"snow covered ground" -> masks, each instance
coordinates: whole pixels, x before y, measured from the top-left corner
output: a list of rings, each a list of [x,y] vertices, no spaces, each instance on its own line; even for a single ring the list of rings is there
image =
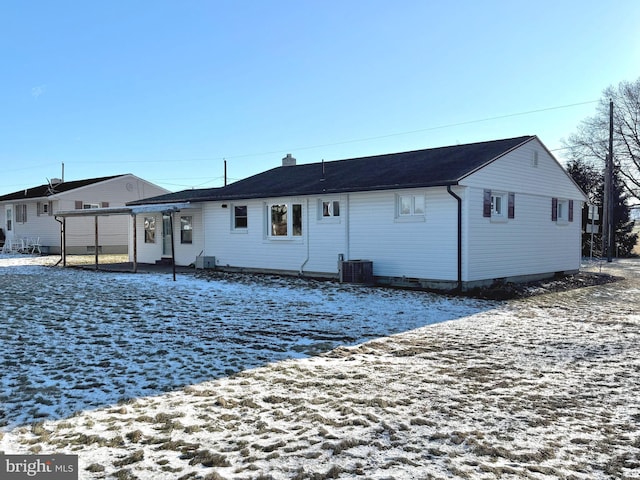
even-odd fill
[[[233,276],[208,279],[181,275],[174,284],[169,276],[118,274],[43,267],[52,259],[0,258],[3,315],[0,388],[0,450],[9,453],[78,453],[82,478],[159,479],[488,478],[577,479],[640,478],[640,261],[632,260],[605,265],[605,271],[627,277],[621,282],[507,302],[493,302],[445,297],[431,294],[270,277]]]

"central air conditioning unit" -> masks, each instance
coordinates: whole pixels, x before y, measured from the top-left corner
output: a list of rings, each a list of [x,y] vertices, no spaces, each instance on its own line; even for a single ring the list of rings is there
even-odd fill
[[[198,269],[211,269],[215,268],[216,264],[215,263],[215,257],[213,256],[198,256],[196,257],[195,268]]]
[[[345,283],[374,284],[373,270],[372,261],[368,260],[349,260],[340,262],[340,282]]]

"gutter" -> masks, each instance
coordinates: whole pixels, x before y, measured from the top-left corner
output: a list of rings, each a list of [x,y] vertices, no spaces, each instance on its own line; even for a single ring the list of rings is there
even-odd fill
[[[447,185],[447,192],[453,197],[457,200],[457,290],[458,292],[462,291],[462,199],[455,193],[451,190],[451,185]]]

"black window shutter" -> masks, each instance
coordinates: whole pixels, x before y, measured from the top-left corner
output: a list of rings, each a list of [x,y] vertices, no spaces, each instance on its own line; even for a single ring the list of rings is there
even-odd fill
[[[568,203],[568,218],[569,222],[573,222],[574,220],[573,204],[574,204],[573,200],[569,200]]]
[[[76,199],[75,204],[75,209],[82,209],[83,207],[83,202],[81,201],[77,201]]]
[[[552,221],[557,221],[558,217],[557,215],[558,213],[558,199],[556,198],[552,198]]]
[[[101,202],[101,207],[104,208],[108,208],[109,206],[109,202]]]
[[[491,217],[491,190],[484,189],[483,202],[483,217]]]
[[[509,193],[508,194],[508,218],[510,219],[514,219],[515,217],[515,193],[511,192]]]

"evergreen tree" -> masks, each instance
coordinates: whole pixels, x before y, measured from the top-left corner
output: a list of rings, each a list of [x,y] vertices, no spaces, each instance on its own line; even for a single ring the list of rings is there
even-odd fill
[[[620,177],[620,173],[617,168],[614,172],[613,187],[613,220],[615,236],[616,250],[614,254],[621,257],[632,256],[632,251],[636,244],[638,235],[633,232],[634,222],[630,217],[630,209],[628,204],[629,196]],[[598,169],[591,163],[575,158],[567,164],[567,170],[577,184],[587,195],[590,203],[596,206],[601,220],[604,191],[604,172]],[[586,204],[583,211],[583,221],[582,252],[587,257],[591,251],[591,233],[586,231],[587,211],[588,207]],[[599,231],[593,235],[593,252],[601,255],[602,235]]]

